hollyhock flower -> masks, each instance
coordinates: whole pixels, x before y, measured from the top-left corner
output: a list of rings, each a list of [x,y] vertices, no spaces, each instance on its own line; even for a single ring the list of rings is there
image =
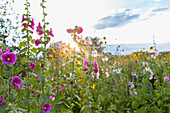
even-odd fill
[[[15,88],[20,88],[20,87],[22,84],[22,80],[17,76],[13,78],[11,82],[11,83],[14,87]]]
[[[72,33],[72,29],[67,29],[67,33]]]
[[[54,100],[56,98],[52,95],[51,95],[49,100]]]
[[[98,65],[96,61],[94,61],[94,69],[95,67],[94,72],[97,73],[98,73],[99,69],[98,70]]]
[[[9,48],[6,48],[6,52],[4,53],[9,53]]]
[[[23,24],[23,26],[26,30],[28,28],[26,24]]]
[[[84,65],[87,65],[87,62],[84,58]]]
[[[31,93],[37,95],[38,97],[38,95],[33,89]]]
[[[37,47],[39,44],[41,44],[41,41],[38,39],[37,38],[34,42]]]
[[[50,92],[54,93],[58,91],[57,90],[53,90]]]
[[[2,48],[0,48],[0,53],[2,50]]]
[[[4,101],[2,96],[0,96],[0,105],[3,106],[4,105]]]
[[[23,14],[21,23],[23,23],[23,22],[25,19],[24,15]]]
[[[2,52],[1,56],[2,60],[4,63],[5,64],[10,65],[15,63],[16,61],[16,55],[15,54],[11,52],[12,53],[5,53],[3,54]]]
[[[39,35],[41,35],[44,34],[39,32],[40,30],[43,31],[45,30],[41,27],[40,21],[37,27],[36,26],[37,29],[36,30],[38,34]]]
[[[87,68],[86,68],[82,70],[85,72],[87,72]]]
[[[164,82],[168,81],[169,79],[169,77],[164,77]]]
[[[77,34],[79,34],[83,32],[83,31],[82,27],[79,27],[79,31],[78,29]]]
[[[43,113],[49,113],[51,110],[51,104],[47,103],[46,102],[43,106]]]
[[[31,27],[34,31],[34,27],[35,23],[34,25],[34,19],[32,19],[31,26]]]
[[[54,36],[52,29],[53,28],[50,28],[49,35],[51,35],[53,38]]]
[[[35,71],[33,70],[36,65],[35,63],[30,63],[30,66],[29,66],[32,71]]]

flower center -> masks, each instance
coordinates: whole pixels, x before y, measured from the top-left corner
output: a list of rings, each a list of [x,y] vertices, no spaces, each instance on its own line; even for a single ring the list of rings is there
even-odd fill
[[[44,107],[44,110],[46,110],[46,107]]]
[[[7,60],[8,61],[10,61],[12,59],[8,57]]]

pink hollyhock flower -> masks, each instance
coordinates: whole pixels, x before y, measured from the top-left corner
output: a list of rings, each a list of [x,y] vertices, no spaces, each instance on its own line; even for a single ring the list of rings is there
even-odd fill
[[[87,72],[87,68],[86,68],[82,70],[85,72]]]
[[[46,102],[43,106],[43,113],[49,113],[51,110],[51,104],[47,103]]]
[[[29,66],[32,71],[35,71],[33,70],[36,65],[35,63],[30,63],[30,66]]]
[[[50,28],[49,35],[51,35],[53,38],[54,36],[52,29],[53,28]]]
[[[39,44],[41,44],[41,41],[38,39],[37,38],[34,42],[37,47]]]
[[[23,22],[25,19],[23,14],[21,23],[23,23]]]
[[[72,33],[72,29],[67,29],[67,33]]]
[[[0,53],[2,50],[2,48],[0,48]]]
[[[33,89],[31,93],[37,95],[38,97],[38,95]]]
[[[16,61],[16,55],[15,54],[11,52],[12,53],[3,53],[5,54],[1,53],[2,62],[3,60],[4,64],[10,65],[15,63]]]
[[[6,52],[4,53],[9,53],[9,48],[6,48]]]
[[[79,27],[79,31],[78,29],[77,34],[79,34],[83,32],[83,31],[82,27]]]
[[[39,104],[40,108],[42,107],[42,103]]]
[[[26,30],[28,28],[25,23],[24,25],[23,23],[23,26]]]
[[[99,69],[98,70],[98,65],[96,61],[94,61],[94,72],[97,73],[98,73]]]
[[[0,106],[3,106],[4,105],[4,101],[2,96],[0,96]]]
[[[34,31],[34,27],[35,23],[34,25],[34,19],[32,17],[31,27]]]
[[[84,65],[87,65],[87,62],[84,58]]]
[[[164,82],[168,81],[169,79],[169,77],[164,77]]]
[[[54,100],[56,98],[52,95],[51,95],[49,100]]]
[[[11,82],[11,83],[14,87],[15,88],[20,88],[20,87],[22,84],[22,80],[17,76],[13,78]]]

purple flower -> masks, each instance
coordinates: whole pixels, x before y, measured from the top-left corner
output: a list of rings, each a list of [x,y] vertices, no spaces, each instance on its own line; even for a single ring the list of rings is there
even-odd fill
[[[26,30],[28,28],[26,24],[23,24],[23,26]]]
[[[49,103],[45,103],[43,106],[43,113],[49,113],[51,110],[51,105]]]
[[[38,95],[33,89],[31,93],[37,95],[38,97]]]
[[[5,64],[10,65],[15,63],[16,61],[16,55],[15,54],[11,52],[12,53],[5,53],[1,55],[2,60],[4,63]]]
[[[33,70],[36,65],[35,63],[30,63],[30,66],[29,66],[32,71],[35,71]]]
[[[38,39],[37,38],[34,42],[37,47],[39,44],[41,44],[41,41]]]
[[[23,23],[23,22],[25,19],[23,14],[21,23]]]
[[[3,106],[4,105],[4,101],[2,96],[0,96],[0,105]]]
[[[22,80],[17,76],[13,78],[11,82],[11,83],[14,87],[15,88],[20,88],[21,84],[22,84]]]
[[[63,88],[65,85],[61,84],[59,84],[59,87]],[[64,92],[64,90],[61,90],[61,92]],[[66,91],[66,88],[65,89]]]
[[[58,91],[57,90],[53,90],[50,92],[54,93]]]
[[[99,69],[98,70],[98,65],[96,61],[94,61],[94,69],[95,67],[94,72],[97,73],[98,73]]]
[[[168,81],[169,79],[169,77],[164,77],[164,82]]]
[[[43,31],[44,30],[41,26],[40,21],[37,27],[36,26],[37,29],[36,30],[38,34],[38,35],[42,35],[44,33],[40,33],[41,29]]]
[[[72,33],[72,29],[67,29],[67,33]]]
[[[31,27],[34,31],[34,27],[35,23],[34,25],[34,19],[32,19],[31,26]]]
[[[52,29],[53,28],[50,28],[49,35],[51,35],[53,38],[54,36]]]
[[[84,58],[84,65],[87,65],[87,62]]]
[[[50,97],[50,100],[54,100],[55,98],[52,94]]]
[[[91,106],[93,105],[89,105],[89,108],[93,107]]]
[[[87,72],[87,68],[86,68],[82,70],[85,72]]]
[[[130,74],[135,75],[136,75],[136,72],[133,72]]]

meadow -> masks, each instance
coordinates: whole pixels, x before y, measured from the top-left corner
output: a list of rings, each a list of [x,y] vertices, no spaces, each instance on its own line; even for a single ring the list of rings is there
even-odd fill
[[[34,19],[29,11],[30,4],[28,0],[26,0],[25,7],[26,13],[22,15],[21,21],[22,25],[22,29],[21,31],[24,35],[18,47],[21,49],[17,52],[9,48],[4,44],[4,40],[1,38],[0,47],[0,51],[1,55],[0,59],[0,112],[3,113],[76,113],[169,113],[170,109],[170,52],[165,52],[159,53],[154,45],[148,49],[154,51],[151,53],[147,52],[145,48],[132,54],[120,55],[119,52],[125,50],[119,46],[115,49],[117,50],[115,54],[108,53],[104,53],[103,50],[106,46],[106,36],[101,40],[94,40],[90,38],[82,38],[83,27],[75,26],[75,28],[69,28],[65,31],[70,34],[70,40],[73,40],[77,45],[80,51],[77,51],[68,44],[55,45],[49,41],[56,36],[54,36],[52,28],[46,27],[51,24],[45,20],[47,15],[45,11],[46,6],[44,5],[46,1],[42,0],[41,6],[43,10],[43,20],[35,24]],[[40,37],[36,40],[33,36],[34,32]],[[46,45],[52,45],[49,47]]]

